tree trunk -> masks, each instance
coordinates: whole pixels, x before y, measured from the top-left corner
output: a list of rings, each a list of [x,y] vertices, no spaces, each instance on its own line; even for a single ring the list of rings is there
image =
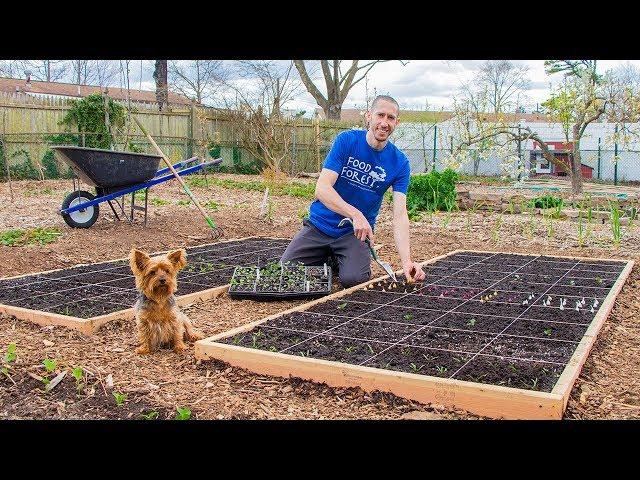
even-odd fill
[[[577,195],[582,193],[583,187],[581,166],[580,143],[579,133],[580,127],[579,125],[573,125],[573,151],[571,161],[571,176],[572,192]]]
[[[330,105],[326,108],[324,110],[325,115],[328,120],[332,120],[339,121],[341,118],[341,111],[342,105],[340,104],[332,104],[334,105]]]
[[[167,60],[156,60],[155,65],[155,70],[153,76],[156,82],[156,98],[159,106],[159,110],[163,111],[163,107],[168,104],[168,85],[167,74],[168,70],[167,65]]]

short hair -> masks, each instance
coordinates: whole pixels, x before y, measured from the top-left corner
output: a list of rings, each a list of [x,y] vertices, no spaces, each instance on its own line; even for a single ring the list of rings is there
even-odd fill
[[[398,111],[398,115],[400,112],[400,108],[398,103],[393,97],[386,95],[379,95],[377,96],[376,96],[371,105],[370,110],[373,110],[377,103],[382,100],[385,101],[392,103],[395,105]]]

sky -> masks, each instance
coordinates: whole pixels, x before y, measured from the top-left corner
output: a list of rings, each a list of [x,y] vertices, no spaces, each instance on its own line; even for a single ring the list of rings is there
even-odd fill
[[[427,104],[430,110],[451,109],[453,99],[462,84],[472,78],[484,60],[410,60],[403,65],[400,61],[390,61],[377,64],[367,75],[367,83],[363,80],[352,89],[343,104],[343,108],[366,108],[367,88],[370,99],[376,94],[388,94],[397,99],[402,109],[423,110]],[[520,103],[527,112],[536,111],[536,106],[548,98],[552,87],[558,84],[562,79],[562,74],[545,75],[543,60],[513,60],[514,64],[529,67],[528,76],[532,86]],[[132,60],[130,64],[130,78],[131,88],[155,90],[155,83],[152,77],[154,60]],[[300,94],[283,107],[298,112],[304,110],[309,117],[318,106],[313,98],[303,86]],[[621,61],[604,60],[598,62],[598,69],[600,73],[628,62],[640,68],[640,61]],[[320,75],[315,82],[324,93],[324,82]],[[351,61],[344,61],[345,65],[349,65]],[[284,60],[278,63],[287,64]],[[122,80],[116,80],[117,85]]]

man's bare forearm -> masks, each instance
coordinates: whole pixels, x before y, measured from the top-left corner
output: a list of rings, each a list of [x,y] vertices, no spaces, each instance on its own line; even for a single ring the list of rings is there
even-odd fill
[[[403,264],[404,264],[410,261],[410,250],[409,221],[407,215],[399,214],[395,214],[393,221],[393,228],[395,244],[401,260]]]
[[[348,218],[352,218],[361,213],[357,208],[344,201],[333,187],[333,186],[325,184],[317,184],[315,192],[316,198],[321,202],[329,209]]]

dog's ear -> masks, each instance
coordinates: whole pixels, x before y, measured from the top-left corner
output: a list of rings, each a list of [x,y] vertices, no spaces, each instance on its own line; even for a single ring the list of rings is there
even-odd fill
[[[167,255],[168,260],[172,263],[177,270],[179,270],[185,267],[187,263],[186,258],[186,249],[179,249],[171,252]]]
[[[150,257],[145,253],[137,249],[133,248],[130,253],[130,265],[132,270],[134,274],[138,275],[142,273],[150,261]]]

